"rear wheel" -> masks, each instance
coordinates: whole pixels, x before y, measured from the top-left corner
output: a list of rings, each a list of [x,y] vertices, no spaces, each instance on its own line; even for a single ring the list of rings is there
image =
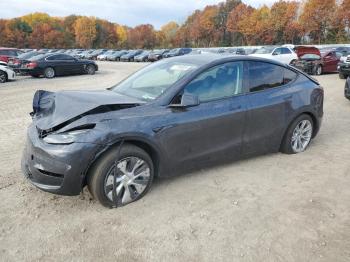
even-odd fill
[[[151,186],[154,175],[153,163],[149,155],[142,149],[136,146],[130,144],[122,145],[122,147],[119,153],[119,148],[113,149],[106,153],[94,166],[89,172],[88,183],[89,190],[93,196],[95,198],[103,205],[107,207],[114,207],[123,206],[140,199],[147,193]]]
[[[91,65],[88,65],[86,68],[86,70],[87,74],[92,75],[94,75],[96,70],[95,66]]]
[[[54,78],[55,76],[55,71],[52,67],[48,67],[44,70],[44,74],[45,78]]]
[[[8,77],[7,79],[7,73],[3,71],[0,71],[0,83],[4,83],[7,82]]]
[[[312,138],[313,130],[314,126],[313,121],[309,115],[303,114],[294,120],[288,129],[283,139],[281,147],[281,152],[288,154],[294,154],[299,153],[305,151],[309,144]]]

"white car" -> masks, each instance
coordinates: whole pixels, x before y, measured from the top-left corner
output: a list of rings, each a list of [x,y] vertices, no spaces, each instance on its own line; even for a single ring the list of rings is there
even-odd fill
[[[97,60],[102,60],[100,61],[104,60],[107,60],[107,56],[111,55],[116,52],[112,50],[110,50],[102,54],[97,56]]]
[[[2,62],[0,62],[0,83],[4,83],[8,81],[9,80],[14,80],[15,78],[15,73],[6,63]]]
[[[286,64],[290,64],[298,59],[298,57],[291,47],[284,46],[280,47],[276,47],[264,46],[266,47],[262,47],[254,52],[255,53],[250,54],[250,56],[254,56],[264,58],[275,60]]]

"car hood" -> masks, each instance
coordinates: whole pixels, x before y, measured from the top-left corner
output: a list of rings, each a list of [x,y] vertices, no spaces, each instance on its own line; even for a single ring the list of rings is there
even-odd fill
[[[313,54],[317,55],[321,57],[321,54],[318,48],[310,46],[297,46],[299,47],[295,47],[295,49],[294,49],[298,57],[299,58],[304,55],[307,54]]]
[[[31,114],[37,129],[44,133],[49,133],[58,130],[71,123],[85,116],[95,114],[103,113],[111,111],[115,111],[140,105],[145,103],[145,102],[107,90],[99,91],[67,91],[51,92],[42,90],[38,90],[35,94],[33,100],[33,111]]]

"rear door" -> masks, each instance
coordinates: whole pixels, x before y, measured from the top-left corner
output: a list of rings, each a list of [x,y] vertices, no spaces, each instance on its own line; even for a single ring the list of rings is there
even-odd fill
[[[189,84],[185,87],[183,92],[190,93],[199,97],[200,105],[183,109],[176,109],[168,108],[165,117],[167,125],[162,127],[158,137],[163,147],[167,149],[169,159],[170,159],[178,165],[191,165],[198,162],[203,163],[209,163],[215,160],[221,160],[238,158],[241,154],[242,138],[245,125],[246,111],[246,97],[243,93],[243,62],[231,62],[214,67],[201,74]]]
[[[248,71],[249,79],[247,100],[248,98],[248,107],[246,131],[244,135],[243,144],[245,154],[251,154],[275,151],[278,147],[283,135],[286,125],[288,113],[292,110],[292,105],[293,91],[289,87],[292,81],[296,78],[297,74],[290,70],[280,66],[266,62],[254,61],[248,61]]]

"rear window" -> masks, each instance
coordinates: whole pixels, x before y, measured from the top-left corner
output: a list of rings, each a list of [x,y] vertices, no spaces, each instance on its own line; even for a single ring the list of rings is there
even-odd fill
[[[263,62],[255,62],[251,61],[249,64],[249,88],[250,92],[255,92],[277,87],[287,84],[291,82],[296,79],[297,75],[294,71],[288,69],[281,66]]]

